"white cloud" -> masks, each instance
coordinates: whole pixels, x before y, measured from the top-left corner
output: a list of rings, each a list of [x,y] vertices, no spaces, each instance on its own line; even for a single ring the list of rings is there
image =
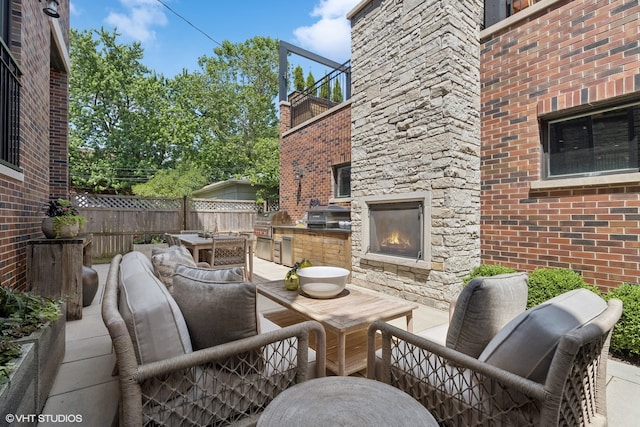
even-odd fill
[[[125,13],[110,12],[105,21],[109,24],[115,26],[119,32],[126,36],[143,43],[155,40],[155,34],[154,27],[162,26],[166,25],[168,21],[160,3],[154,0],[120,0],[121,5],[126,9]]]
[[[346,14],[358,4],[361,0],[321,0],[311,13],[311,16],[320,18],[317,22],[310,26],[299,27],[294,30],[294,35],[296,38],[296,43],[308,50],[338,62],[342,62],[350,57],[350,40],[351,34],[349,21],[346,18]]]

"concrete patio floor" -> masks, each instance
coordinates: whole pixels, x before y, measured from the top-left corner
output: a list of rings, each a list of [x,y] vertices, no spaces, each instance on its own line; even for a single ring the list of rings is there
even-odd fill
[[[93,265],[99,275],[100,287],[93,304],[83,309],[83,316],[81,320],[66,322],[66,349],[65,356],[46,404],[42,413],[53,415],[78,415],[82,417],[82,423],[75,424],[97,427],[113,425],[117,413],[118,391],[117,377],[111,376],[115,363],[115,356],[111,347],[111,341],[102,320],[100,309],[101,297],[109,266],[105,264]],[[640,406],[635,403],[640,396],[640,368],[615,361],[608,360],[607,401],[609,425],[615,427],[629,427],[636,426],[640,417]],[[421,305],[414,313],[414,330],[417,331],[447,322],[447,313]],[[254,262],[254,274],[268,280],[281,280],[290,268],[255,257]],[[262,298],[258,301],[260,310],[267,310],[277,307],[270,301]],[[38,426],[59,426],[60,423],[39,423]],[[403,327],[403,319],[399,319],[397,326]]]

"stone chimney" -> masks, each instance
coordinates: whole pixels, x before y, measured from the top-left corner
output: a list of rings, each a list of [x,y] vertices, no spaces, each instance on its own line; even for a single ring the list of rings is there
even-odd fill
[[[353,283],[443,309],[459,290],[464,276],[480,262],[480,125],[479,34],[483,8],[481,0],[374,0],[361,2],[349,15],[352,26],[352,247]],[[369,213],[379,203],[391,206],[402,200],[418,201],[423,208],[423,247],[416,259],[373,254]]]

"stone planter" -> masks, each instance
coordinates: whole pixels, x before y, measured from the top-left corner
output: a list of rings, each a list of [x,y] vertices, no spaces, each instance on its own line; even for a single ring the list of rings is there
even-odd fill
[[[25,343],[22,347],[22,352],[20,357],[15,360],[15,365],[7,383],[0,385],[0,412],[3,425],[35,426],[37,419],[36,414],[41,412],[37,410],[36,399],[36,390],[37,386],[36,369],[37,364],[35,347],[35,343]],[[22,422],[13,422],[5,417],[14,415],[21,416],[33,415]]]
[[[65,344],[66,308],[61,307],[62,315],[54,322],[50,323],[41,329],[26,337],[16,340],[19,344],[32,344],[35,363],[32,372],[35,382],[34,387],[36,413],[41,413],[52,387],[65,353]]]
[[[51,239],[56,238],[69,238],[74,237],[78,235],[80,230],[80,226],[79,222],[72,223],[63,225],[60,230],[59,236],[55,231],[53,223],[53,217],[45,217],[42,222],[42,231],[45,236],[46,237]]]
[[[155,248],[167,248],[169,244],[165,243],[152,243],[148,244],[133,244],[133,251],[137,251],[141,252],[146,255],[150,260],[152,255],[152,250]]]

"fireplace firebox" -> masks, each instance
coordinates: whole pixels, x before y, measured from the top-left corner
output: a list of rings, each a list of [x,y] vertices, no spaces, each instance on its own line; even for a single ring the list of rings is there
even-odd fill
[[[363,247],[364,251],[363,258],[395,264],[415,267],[430,268],[430,193],[410,193],[404,194],[366,197],[365,200],[362,225]]]
[[[422,206],[420,202],[405,202],[401,203],[385,203],[373,204],[369,206],[369,231],[370,237],[369,242],[370,246],[369,250],[374,253],[418,259],[422,258]]]

